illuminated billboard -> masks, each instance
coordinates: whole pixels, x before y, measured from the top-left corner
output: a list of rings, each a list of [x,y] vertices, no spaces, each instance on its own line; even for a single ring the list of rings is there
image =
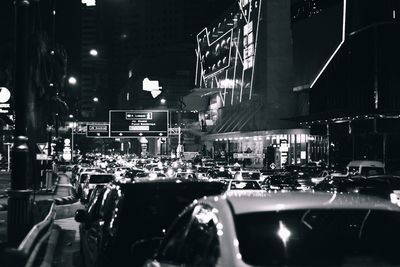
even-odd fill
[[[232,8],[227,12],[226,16],[209,27],[204,28],[197,36],[197,46],[196,53],[197,57],[196,76],[196,85],[200,88],[215,88],[219,90],[223,90],[220,95],[224,105],[226,101],[230,101],[232,105],[236,102],[240,102],[246,98],[251,99],[254,75],[254,65],[256,57],[257,42],[261,11],[262,0],[238,0]],[[226,99],[227,95],[230,95],[230,99]]]

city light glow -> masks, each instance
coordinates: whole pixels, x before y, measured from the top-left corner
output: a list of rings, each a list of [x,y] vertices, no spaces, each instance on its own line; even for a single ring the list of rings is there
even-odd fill
[[[90,55],[93,56],[97,56],[98,55],[98,51],[95,49],[91,49],[89,52]]]
[[[75,77],[71,76],[70,78],[69,76],[68,83],[71,85],[76,85],[77,83],[77,79]]]

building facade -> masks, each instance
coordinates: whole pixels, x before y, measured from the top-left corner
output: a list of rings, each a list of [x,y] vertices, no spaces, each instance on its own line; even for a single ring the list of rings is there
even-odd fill
[[[318,138],[310,135],[307,127],[299,127],[292,121],[287,119],[297,114],[299,100],[293,92],[293,66],[291,20],[291,1],[273,0],[237,0],[225,13],[199,32],[196,39],[197,43],[196,88],[184,98],[184,102],[193,103],[199,111],[199,121],[204,122],[206,131],[202,138],[204,152],[216,158],[227,159],[231,161],[242,161],[255,166],[267,166],[281,167],[288,164],[304,164],[308,162],[313,148],[309,143]]]
[[[400,154],[396,148],[400,141],[399,104],[400,97],[398,88],[399,80],[395,67],[400,54],[397,48],[400,42],[398,35],[399,28],[398,23],[399,2],[390,0],[378,1],[340,0],[329,1],[329,5],[322,6],[323,1],[313,1],[319,13],[310,15],[309,11],[298,17],[293,24],[295,51],[298,55],[297,68],[297,83],[294,89],[300,94],[309,94],[309,115],[297,117],[297,122],[310,128],[311,132],[320,136],[325,139],[327,144],[328,159],[331,165],[344,165],[351,160],[366,159],[383,161],[389,171],[398,169]],[[317,33],[327,30],[333,34],[329,37]],[[307,62],[314,69],[307,71],[303,66]],[[329,29],[324,29],[322,25],[329,25]],[[308,38],[300,38],[309,32]],[[329,21],[329,24],[322,24],[321,21]],[[317,49],[318,46],[326,49]]]

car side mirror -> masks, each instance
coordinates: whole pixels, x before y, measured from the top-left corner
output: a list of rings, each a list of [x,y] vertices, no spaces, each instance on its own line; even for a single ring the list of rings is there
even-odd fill
[[[75,221],[80,223],[84,223],[88,221],[88,215],[86,211],[87,210],[82,209],[78,209],[75,214]]]

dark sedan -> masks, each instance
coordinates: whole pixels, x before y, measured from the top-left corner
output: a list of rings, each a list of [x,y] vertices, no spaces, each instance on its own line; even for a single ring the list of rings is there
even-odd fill
[[[195,199],[208,195],[215,195],[224,192],[226,187],[223,183],[214,181],[179,180],[175,179],[153,180],[143,178],[134,183],[122,184],[109,184],[105,190],[91,198],[87,210],[78,210],[75,219],[81,223],[80,227],[82,256],[87,267],[94,266],[140,266],[142,261],[154,248],[142,248],[140,255],[132,255],[131,250],[133,246],[137,249],[143,239],[154,239],[157,246],[157,241],[163,236],[164,232],[183,208]]]

